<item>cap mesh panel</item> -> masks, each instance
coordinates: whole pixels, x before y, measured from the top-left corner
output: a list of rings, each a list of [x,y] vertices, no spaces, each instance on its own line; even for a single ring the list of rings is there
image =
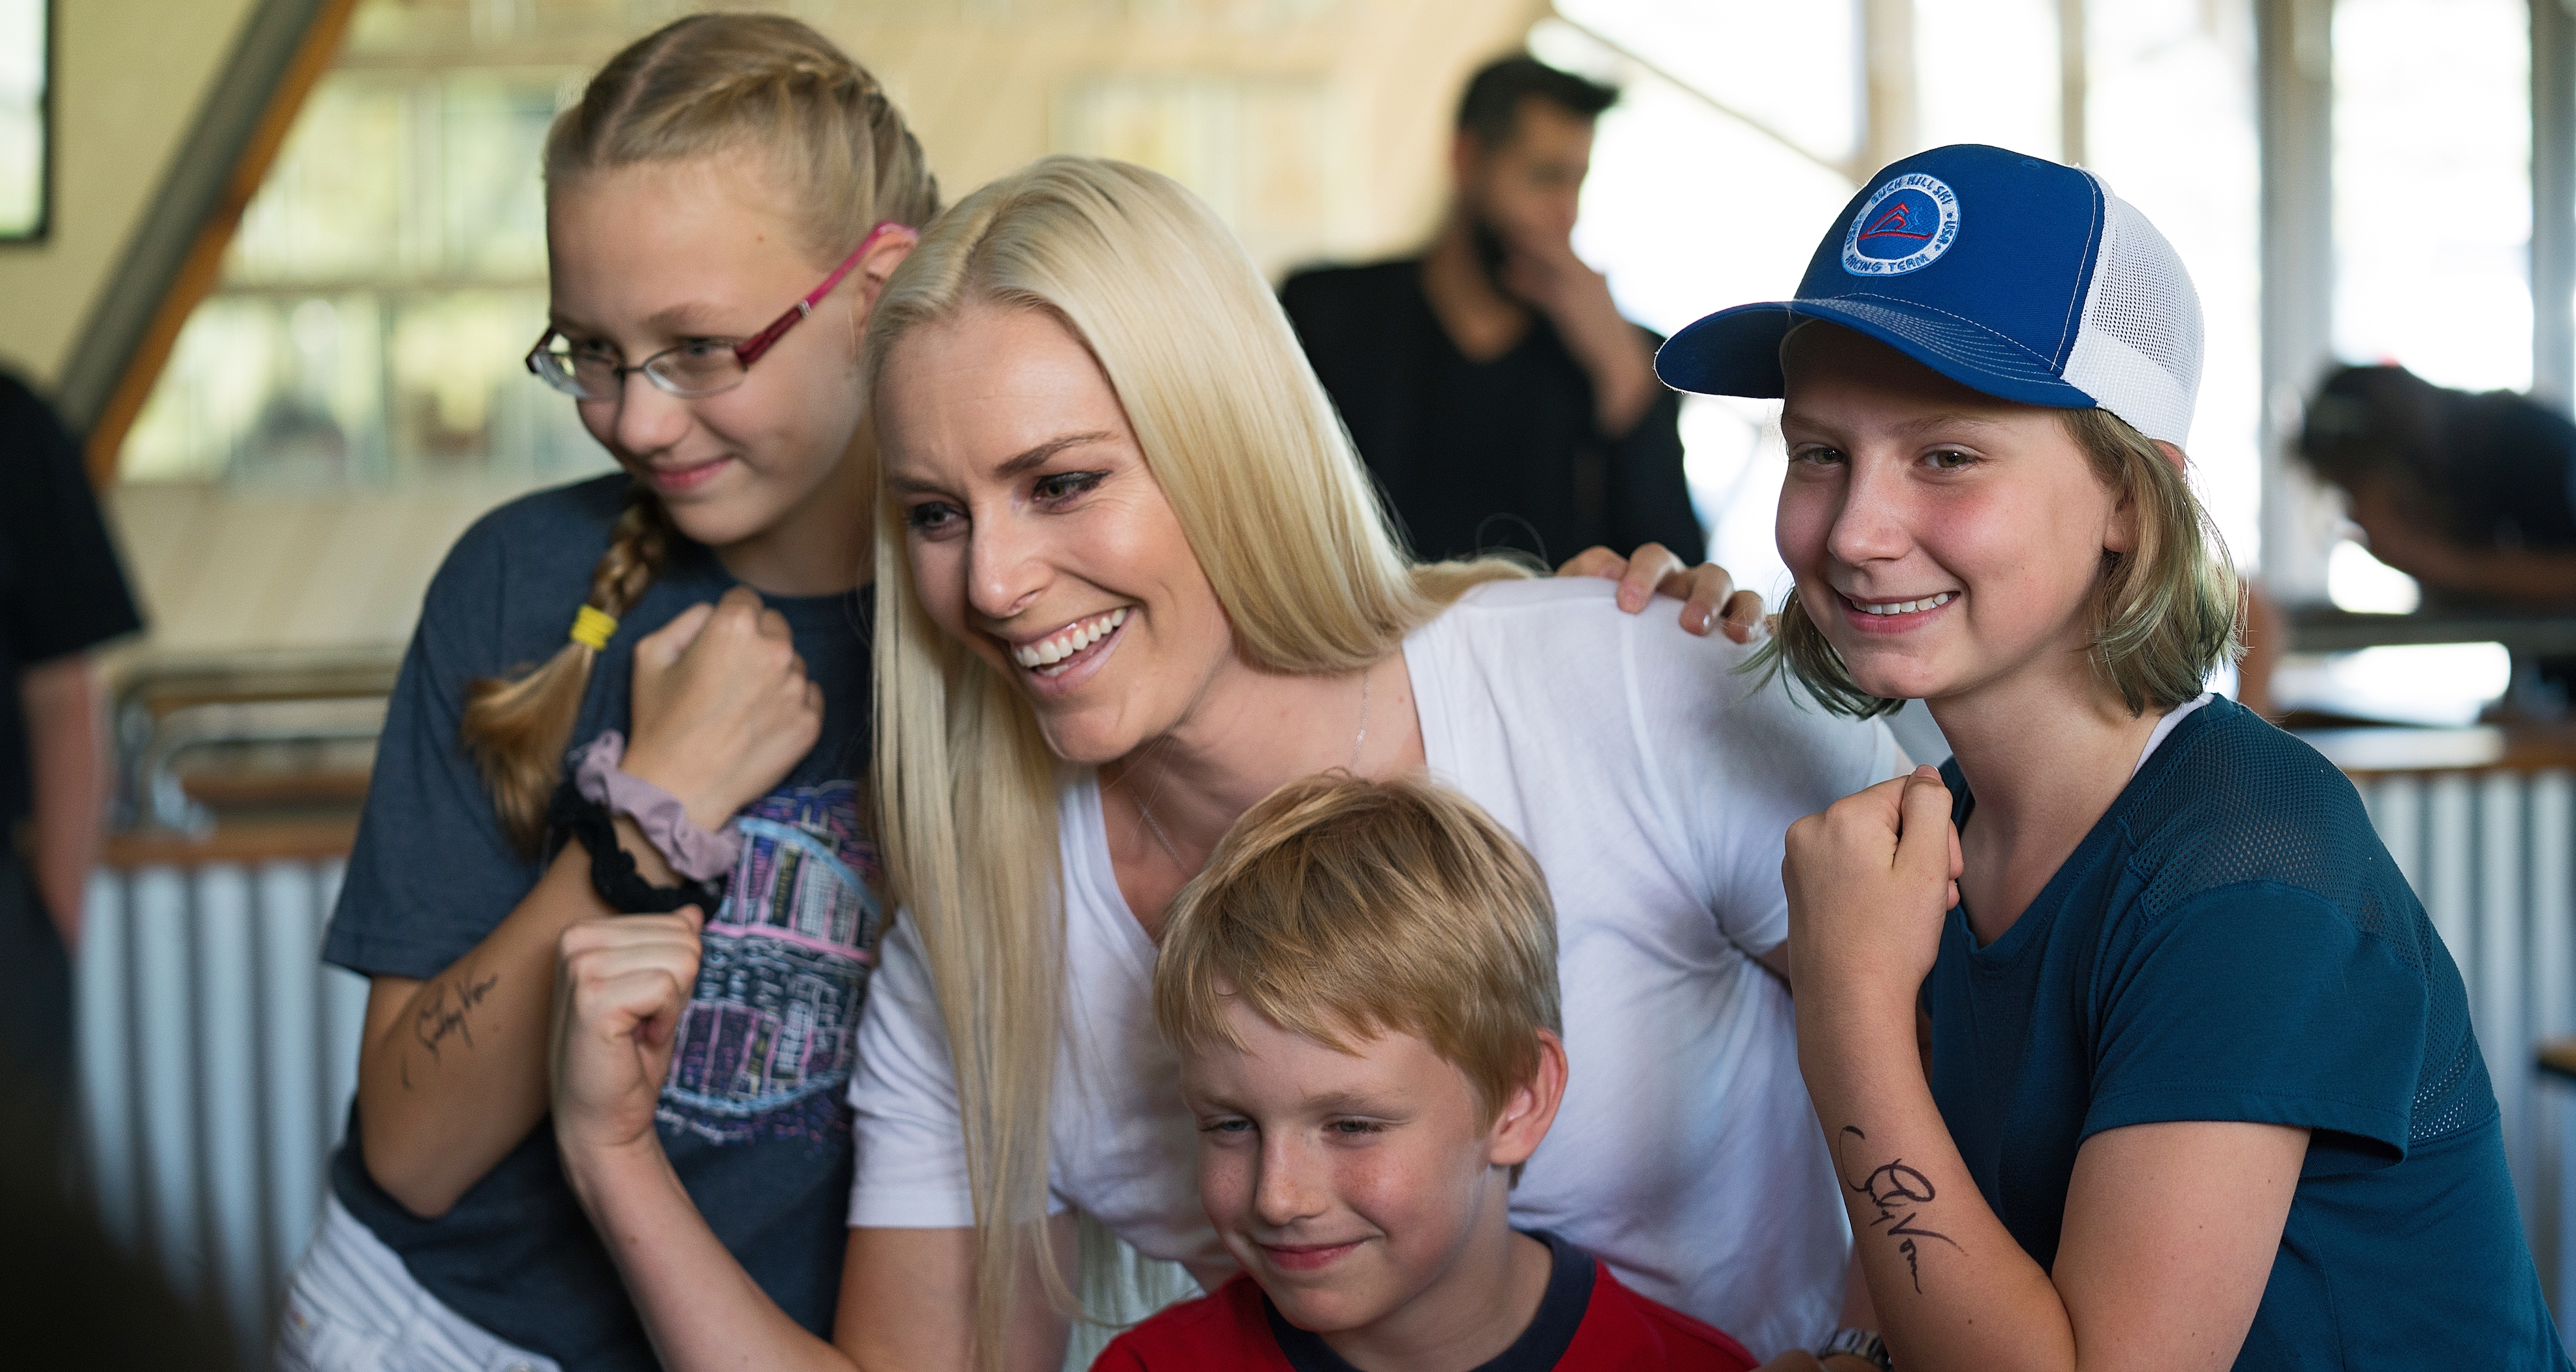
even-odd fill
[[[2105,233],[2063,378],[2147,436],[2182,445],[2188,436],[2203,359],[2203,322],[2197,294],[2179,256],[2142,213],[2104,188],[2107,211]]]

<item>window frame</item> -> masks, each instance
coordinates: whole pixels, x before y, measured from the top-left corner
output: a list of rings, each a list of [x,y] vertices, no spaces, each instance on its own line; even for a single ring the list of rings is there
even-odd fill
[[[56,97],[58,80],[59,15],[56,0],[34,0],[35,11],[41,16],[42,42],[38,53],[39,89],[35,106],[38,129],[35,182],[36,212],[32,221],[24,230],[0,229],[0,247],[42,247],[50,242],[55,200]]]

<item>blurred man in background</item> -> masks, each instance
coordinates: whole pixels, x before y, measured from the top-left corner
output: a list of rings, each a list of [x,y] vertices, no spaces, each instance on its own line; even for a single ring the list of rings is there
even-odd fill
[[[2309,406],[2298,452],[2317,474],[2345,492],[2351,520],[2363,530],[2375,558],[2417,579],[2429,601],[2517,604],[2537,608],[2576,606],[2576,423],[2528,397],[2506,391],[2471,393],[2434,386],[2399,365],[2345,366],[2330,374]]]
[[[1516,54],[1487,65],[1471,79],[1460,106],[1452,151],[1453,197],[1437,237],[1421,257],[1366,266],[1303,271],[1285,282],[1282,300],[1320,377],[1420,556],[1433,559],[1514,547],[1554,561],[1596,544],[1624,550],[1655,541],[1691,565],[1703,559],[1703,541],[1684,480],[1677,398],[1651,372],[1658,336],[1620,317],[1604,278],[1575,255],[1570,243],[1598,116],[1619,92]]]
[[[0,875],[0,1068],[52,1097],[41,1106],[61,1111],[70,1099],[72,1010],[69,953],[78,946],[85,888],[101,839],[107,790],[106,734],[91,653],[141,625],[85,471],[80,446],[44,402],[16,379],[0,373],[0,688]]]
[[[2439,387],[2394,364],[2337,366],[2312,395],[2294,451],[2312,472],[2338,489],[2372,556],[2417,581],[2425,613],[2576,612],[2576,423],[2533,398],[2507,391],[2475,393]],[[2269,682],[2289,642],[2288,620],[2258,586],[2249,586],[2239,699],[2278,722]],[[2544,719],[2563,717],[2576,681],[2576,658],[2516,653],[2507,713]]]
[[[2417,580],[2427,612],[2473,613],[2491,609],[2544,613],[2576,611],[2576,423],[2545,404],[2511,391],[2475,393],[2436,386],[2398,365],[2343,366],[2330,373],[2309,405],[2297,452],[2312,470],[2345,493],[2348,517],[2362,531],[2373,557]],[[2507,713],[2542,719],[2561,719],[2576,696],[2576,656],[2517,653]],[[2247,658],[2254,662],[2261,642],[2258,636]]]

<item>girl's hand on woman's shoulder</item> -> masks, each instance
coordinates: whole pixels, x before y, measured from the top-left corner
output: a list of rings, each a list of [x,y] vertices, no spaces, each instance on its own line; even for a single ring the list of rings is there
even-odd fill
[[[1924,765],[1911,774],[1869,787],[1789,826],[1782,872],[1789,904],[1790,944],[1799,998],[1868,1002],[1887,999],[1911,1026],[1911,1003],[1937,957],[1943,922],[1958,900],[1957,879],[1963,867],[1959,842],[1950,818],[1951,798],[1936,769]]]
[[[738,585],[714,605],[695,605],[635,644],[631,741],[621,768],[680,797],[694,823],[714,831],[743,806],[774,789],[813,747],[822,726],[822,691],[808,676],[784,616],[763,607],[756,592]]]
[[[655,1107],[675,1049],[676,1031],[698,976],[703,916],[693,905],[671,915],[623,915],[585,919],[561,934],[549,1053],[553,1119],[558,1142],[569,1163],[583,1156],[635,1146],[653,1140]]]
[[[1690,567],[1660,543],[1647,543],[1625,558],[1603,546],[1590,547],[1559,566],[1557,576],[1592,576],[1618,581],[1617,603],[1625,613],[1642,613],[1657,593],[1684,601],[1680,622],[1688,633],[1703,636],[1722,628],[1728,640],[1749,643],[1762,623],[1763,603],[1757,592],[1735,589],[1729,572],[1712,562]]]

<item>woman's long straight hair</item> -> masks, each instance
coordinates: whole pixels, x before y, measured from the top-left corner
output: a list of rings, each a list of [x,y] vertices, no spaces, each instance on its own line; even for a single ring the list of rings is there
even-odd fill
[[[1396,652],[1404,636],[1476,583],[1526,573],[1501,560],[1413,566],[1393,536],[1370,482],[1267,283],[1230,231],[1193,195],[1162,175],[1117,162],[1053,156],[973,193],[934,225],[881,294],[870,321],[866,368],[872,391],[906,334],[973,308],[1045,310],[1084,343],[1122,404],[1142,452],[1249,660],[1269,671],[1322,674],[1354,671]],[[1061,1031],[1064,928],[1056,802],[1065,778],[1019,688],[934,625],[917,595],[901,513],[879,493],[876,783],[888,877],[927,954],[953,1056],[977,1229],[976,1362],[998,1367],[1011,1314],[1012,1274],[1036,1260],[1050,1300],[1069,1308],[1070,1288],[1045,1255],[1049,1104]]]
[[[824,265],[848,255],[877,221],[923,224],[938,211],[938,191],[917,142],[872,76],[809,26],[778,14],[701,14],[676,21],[622,49],[589,83],[580,102],[557,116],[544,148],[544,175],[551,192],[612,168],[738,153],[754,165],[765,165],[790,194],[802,252]],[[546,806],[556,784],[598,651],[582,642],[566,642],[550,659],[514,678],[471,682],[459,732],[484,774],[506,832],[521,851],[533,854],[542,842]],[[679,536],[657,497],[641,484],[632,487],[583,603],[615,620],[624,617],[661,573]]]

